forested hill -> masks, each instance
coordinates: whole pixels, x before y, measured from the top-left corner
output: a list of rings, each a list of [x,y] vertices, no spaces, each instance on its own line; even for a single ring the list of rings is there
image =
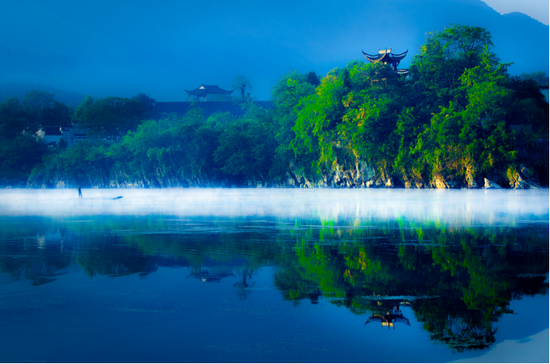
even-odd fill
[[[143,94],[130,98],[109,97],[100,99],[88,96],[76,109],[71,118],[87,133],[87,139],[68,147],[62,143],[56,148],[48,148],[33,136],[37,128],[59,117],[69,120],[68,108],[45,93],[37,91],[25,96],[22,103],[13,98],[0,104],[0,183],[32,187],[140,187],[209,186],[370,188],[374,187],[437,188],[475,188],[492,187],[533,188],[548,184],[548,103],[540,91],[540,83],[548,85],[548,75],[543,72],[515,77],[508,72],[509,65],[501,63],[494,49],[491,34],[484,28],[456,25],[443,31],[429,34],[419,52],[412,60],[408,77],[399,76],[388,64],[354,61],[321,77],[314,72],[304,73],[292,71],[282,76],[272,89],[272,107],[265,108],[246,98],[240,101],[245,114],[237,117],[228,113],[216,113],[206,117],[200,107],[193,107],[183,115],[154,115],[154,100]]]

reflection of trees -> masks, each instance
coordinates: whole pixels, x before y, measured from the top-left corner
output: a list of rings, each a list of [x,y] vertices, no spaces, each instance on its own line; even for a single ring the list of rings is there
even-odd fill
[[[237,294],[241,300],[246,299],[248,295],[252,292],[251,288],[255,285],[255,282],[249,282],[248,280],[252,279],[252,275],[254,271],[254,269],[247,265],[238,268],[240,274],[237,274],[242,278],[233,284],[237,291]]]
[[[35,231],[37,235],[34,239],[28,237],[16,239],[16,238],[0,241],[0,272],[9,274],[13,279],[17,280],[23,277],[31,282],[32,285],[40,285],[54,281],[57,274],[71,264],[71,250],[69,246],[65,246],[65,250],[61,250],[64,242],[58,230],[50,231]]]
[[[285,268],[277,271],[274,276],[274,284],[280,291],[284,300],[288,301],[292,301],[294,305],[298,305],[301,300],[306,298],[310,299],[312,304],[317,304],[320,296],[321,296],[321,291],[319,290],[316,282],[304,279],[302,274],[304,269],[301,265],[292,263],[298,263],[286,256],[281,259],[280,265]]]
[[[453,302],[448,299],[440,298],[432,298],[426,302],[420,301],[413,303],[413,309],[418,320],[423,323],[423,328],[430,333],[431,339],[443,342],[453,349],[457,351],[461,352],[467,349],[480,349],[488,347],[495,342],[494,334],[497,330],[492,328],[492,323],[496,321],[503,313],[512,313],[507,308],[501,311],[497,308],[495,314],[488,321],[480,310],[469,310],[459,303],[449,309],[445,309],[446,305]]]
[[[296,234],[295,257],[280,261],[281,268],[275,276],[275,284],[285,299],[297,302],[308,297],[316,288],[333,304],[347,307],[356,314],[370,314],[370,323],[377,320],[390,325],[401,317],[395,311],[395,303],[405,296],[411,297],[413,313],[433,339],[444,343],[458,351],[485,347],[494,343],[494,324],[504,313],[510,313],[509,302],[523,295],[545,292],[542,275],[548,271],[547,239],[527,230],[503,228],[429,228],[408,225],[406,221],[398,220],[399,229],[384,225],[368,229],[357,229],[328,224],[317,230],[301,230]]]
[[[284,299],[297,304],[304,299],[316,304],[321,296],[334,304],[366,317],[385,317],[386,322],[400,318],[387,316],[395,307],[410,299],[413,313],[433,339],[457,350],[467,350],[489,346],[494,340],[494,324],[502,315],[510,312],[510,300],[547,291],[542,274],[548,273],[548,236],[535,230],[503,227],[462,228],[440,226],[435,222],[416,224],[400,219],[377,222],[372,219],[347,221],[315,220],[298,220],[290,227],[287,221],[273,223],[267,231],[265,222],[244,221],[245,229],[237,222],[196,219],[192,221],[131,220],[115,217],[60,229],[61,223],[43,222],[40,231],[35,225],[8,227],[2,225],[0,245],[0,271],[11,274],[15,278],[24,277],[37,285],[50,281],[75,258],[89,276],[100,275],[118,276],[138,273],[144,275],[155,271],[161,266],[173,265],[190,267],[191,276],[210,282],[234,275],[238,280],[232,285],[242,300],[252,292],[254,273],[262,266],[275,264],[279,267],[274,276],[274,283]],[[373,324],[364,328],[371,331]],[[20,236],[38,236],[31,239]]]
[[[157,270],[159,265],[155,258],[156,257],[146,256],[142,254],[134,248],[121,244],[110,244],[103,239],[100,246],[95,249],[80,249],[77,256],[77,261],[89,277],[100,275],[105,275],[113,277],[129,275],[138,273],[143,277]]]
[[[119,276],[134,274],[146,275],[157,270],[161,266],[187,266],[191,268],[191,275],[205,281],[214,281],[234,275],[233,271],[237,270],[243,279],[236,284],[240,297],[246,297],[252,285],[250,281],[253,271],[264,265],[273,264],[273,257],[279,248],[271,244],[258,244],[257,241],[265,240],[265,235],[255,232],[252,223],[250,231],[235,233],[227,228],[227,221],[220,222],[196,219],[192,221],[152,219],[148,217],[132,219],[125,217],[115,216],[104,219],[98,218],[82,223],[65,224],[49,218],[14,219],[14,223],[0,225],[0,272],[9,273],[15,280],[23,276],[37,285],[55,280],[55,275],[76,260],[90,278],[97,275]],[[21,238],[31,235],[38,238]],[[232,221],[228,227],[235,226]]]

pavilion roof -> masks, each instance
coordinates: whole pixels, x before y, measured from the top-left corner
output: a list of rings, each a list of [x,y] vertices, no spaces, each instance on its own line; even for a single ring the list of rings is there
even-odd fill
[[[380,322],[389,324],[395,322],[404,323],[409,326],[410,326],[410,321],[401,314],[396,314],[376,315],[376,314],[370,317],[369,317],[365,324],[365,325],[371,322]]]
[[[226,90],[222,89],[216,85],[204,85],[202,83],[200,87],[193,90],[184,90],[191,96],[205,96],[208,94],[224,94],[228,95],[232,93],[234,91],[232,90]]]
[[[402,59],[406,57],[408,50],[402,53],[396,54],[392,53],[391,47],[390,49],[379,50],[379,53],[375,55],[368,54],[362,51],[363,54],[366,59],[373,63],[381,61],[385,63],[399,63]]]

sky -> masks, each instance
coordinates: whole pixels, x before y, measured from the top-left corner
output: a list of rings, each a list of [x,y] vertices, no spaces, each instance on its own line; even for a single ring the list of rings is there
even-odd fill
[[[3,83],[30,83],[97,97],[116,96],[129,97],[142,92],[159,101],[187,101],[185,89],[190,90],[205,84],[214,84],[230,90],[236,75],[243,75],[249,78],[253,87],[252,96],[259,100],[270,100],[272,86],[285,74],[293,70],[303,73],[314,71],[323,76],[335,67],[342,67],[353,60],[363,60],[361,50],[375,54],[379,48],[391,48],[398,53],[409,50],[409,54],[400,66],[406,68],[425,39],[426,32],[440,30],[452,23],[489,27],[498,55],[506,62],[515,62],[512,71],[518,73],[547,69],[547,55],[540,58],[519,57],[518,49],[537,47],[539,55],[548,53],[548,27],[526,16],[505,17],[479,0],[325,0],[321,2],[311,0],[266,2],[247,0],[233,2],[213,0],[199,2],[179,1],[120,0],[116,1],[98,0],[53,0],[46,2],[38,0],[6,0],[0,3],[0,89]],[[548,25],[548,1],[524,0],[513,2],[518,6],[497,11],[522,10],[528,2],[535,15],[545,13]]]

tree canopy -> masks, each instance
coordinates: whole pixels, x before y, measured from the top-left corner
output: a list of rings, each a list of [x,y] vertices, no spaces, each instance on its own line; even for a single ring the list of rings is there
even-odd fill
[[[37,161],[33,179],[37,184],[56,185],[55,179],[65,179],[69,185],[82,177],[70,171],[85,161],[96,167],[81,172],[87,180],[98,185],[170,186],[175,185],[269,186],[378,187],[480,188],[486,178],[505,186],[518,187],[522,179],[540,177],[544,184],[548,173],[548,103],[540,91],[540,85],[548,80],[545,72],[515,77],[508,73],[509,64],[502,64],[494,52],[490,32],[480,27],[453,25],[441,31],[428,34],[426,41],[412,60],[408,76],[401,76],[384,63],[367,63],[356,60],[321,77],[314,72],[302,73],[290,70],[272,88],[272,107],[259,107],[249,96],[250,80],[242,75],[237,76],[233,86],[239,93],[244,115],[214,114],[205,120],[199,107],[193,109],[188,114],[155,119],[154,100],[142,93],[131,98],[109,97],[97,99],[88,95],[74,112],[72,118],[88,135],[88,139],[99,143],[50,151],[41,165]],[[46,92],[32,91],[22,101],[11,99],[0,103],[0,138],[11,139],[32,135],[42,126],[67,125],[71,120],[69,109]]]
[[[108,97],[96,100],[89,95],[82,102],[75,111],[74,116],[74,120],[79,123],[80,128],[87,129],[90,136],[112,139],[117,139],[125,135],[128,131],[136,129],[140,121],[150,117],[148,110],[152,101],[145,94],[141,94],[132,98]]]

